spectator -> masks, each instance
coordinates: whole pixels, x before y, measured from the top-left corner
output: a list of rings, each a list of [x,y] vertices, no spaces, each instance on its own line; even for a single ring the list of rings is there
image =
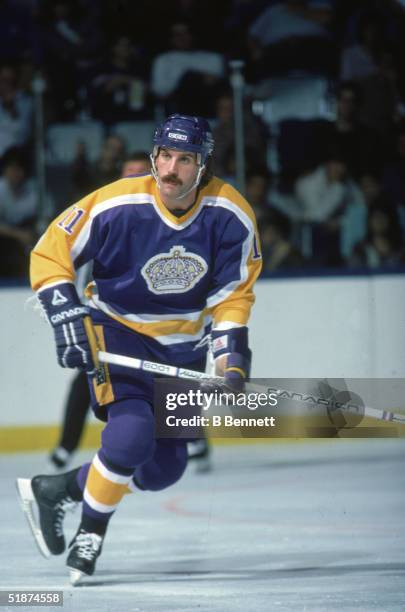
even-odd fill
[[[336,121],[326,131],[329,145],[340,151],[351,175],[357,179],[366,168],[372,167],[377,168],[382,164],[381,142],[376,131],[369,126],[365,126],[360,120],[361,96],[359,87],[354,83],[347,82],[340,85],[337,95],[337,114]]]
[[[340,78],[344,81],[355,80],[360,80],[369,76],[377,72],[379,60],[386,45],[383,36],[383,25],[377,15],[366,13],[360,18],[358,26],[358,42],[344,49],[342,53],[341,60]]]
[[[166,114],[175,112],[210,117],[215,116],[215,104],[219,95],[224,75],[224,60],[222,56],[215,52],[204,50],[197,50],[194,45],[194,37],[189,25],[185,23],[173,23],[170,28],[170,36],[169,40],[170,50],[157,56],[152,64],[152,89],[158,100],[164,105]]]
[[[122,166],[121,175],[123,178],[135,175],[145,174],[150,173],[150,158],[149,154],[143,151],[136,151],[131,154],[127,155],[123,162]]]
[[[262,219],[266,217],[269,209],[268,194],[270,182],[270,178],[269,173],[266,167],[262,168],[256,167],[246,176],[246,198],[254,210],[258,224],[260,225]]]
[[[395,58],[389,53],[384,53],[380,59],[377,71],[368,77],[362,80],[360,84],[362,95],[361,115],[364,124],[369,127],[377,130],[385,146],[384,154],[391,144],[396,122],[399,120],[399,109],[401,105],[401,96],[399,86],[399,76]]]
[[[225,17],[224,15],[222,37],[225,42],[224,52],[231,58],[242,58],[245,64],[244,69],[245,78],[248,83],[253,85],[258,83],[267,76],[267,71],[262,63],[263,51],[262,46],[258,44],[257,40],[247,35],[250,24],[253,23],[268,5],[268,0],[233,0]]]
[[[389,41],[390,46],[396,47],[400,44],[401,34],[401,27],[404,14],[405,4],[402,0],[386,0],[384,3],[379,0],[360,0],[360,2],[350,3],[339,3],[339,8],[342,30],[341,38],[353,44],[359,41],[359,32],[360,28],[369,17],[380,24],[384,41]]]
[[[255,45],[257,50],[256,57],[262,57],[267,69],[268,74],[284,74],[292,70],[304,70],[308,72],[319,72],[323,74],[330,74],[335,72],[336,57],[334,47],[332,43],[330,26],[332,22],[334,13],[334,5],[333,0],[288,0],[273,2],[253,23],[249,29],[251,44]]]
[[[345,258],[349,256],[355,243],[364,237],[366,229],[366,208],[363,196],[357,184],[351,179],[344,161],[339,155],[333,155],[326,163],[320,166],[312,173],[299,179],[296,184],[296,195],[301,208],[299,215],[302,221],[310,224],[312,228],[313,256],[319,264],[332,266],[341,265]]]
[[[28,254],[35,241],[35,234],[34,227],[39,207],[37,191],[34,180],[29,177],[27,159],[20,149],[14,148],[9,150],[3,158],[2,171],[0,182],[0,258],[1,263],[0,276],[22,277],[28,274]]]
[[[405,251],[398,222],[396,215],[391,212],[381,208],[375,208],[370,211],[368,219],[368,229],[366,238],[355,245],[350,260],[351,266],[365,266],[371,268],[394,267],[405,263]]]
[[[379,173],[369,170],[362,174],[359,184],[362,191],[363,195],[368,211],[378,208],[393,212],[395,207],[388,193],[384,189],[381,178]]]
[[[18,73],[15,67],[9,64],[3,64],[0,68],[0,156],[4,155],[7,150],[12,147],[24,145],[28,143],[31,136],[32,126],[32,115],[33,111],[31,98],[20,91],[17,86],[18,78]]]
[[[121,167],[125,157],[125,145],[122,139],[116,135],[111,135],[104,140],[100,155],[98,159],[94,164],[90,164],[87,158],[84,143],[79,143],[76,156],[72,166],[73,199],[80,199],[84,194],[92,191],[119,178],[121,171]]]
[[[51,101],[51,117],[57,121],[73,121],[81,109],[81,82],[80,73],[89,63],[94,62],[101,45],[100,34],[96,24],[83,12],[77,0],[55,0],[43,2],[42,8],[42,47],[43,61],[49,84]]]
[[[215,172],[218,176],[238,189],[240,187],[237,183],[238,176],[235,146],[230,144],[226,152],[225,150],[223,172],[219,173],[216,168]],[[255,154],[255,150],[253,148],[245,146],[244,157],[244,165],[245,175],[249,176],[257,167],[257,158]]]
[[[276,180],[273,181],[268,195],[272,208],[287,216],[292,222],[301,222],[301,207],[295,192],[295,180],[290,180],[290,178],[285,179],[281,176],[278,176]]]
[[[105,65],[98,68],[91,84],[91,112],[94,117],[109,125],[116,122],[145,118],[150,116],[151,112],[148,95],[148,82],[149,76],[148,63],[142,55],[141,51],[132,44],[130,38],[126,36],[121,36],[113,42],[110,52],[110,56]]]
[[[216,125],[213,130],[213,134],[216,145],[215,148],[215,163],[216,173],[223,178],[227,173],[227,164],[231,153],[235,148],[235,130],[233,106],[233,99],[231,93],[225,92],[218,98],[216,106]],[[267,143],[267,128],[250,112],[248,108],[245,108],[244,116],[244,133],[245,147],[249,152],[250,156],[254,159],[254,163],[262,167],[266,165]]]
[[[276,142],[273,155],[273,162],[276,155],[276,163],[282,183],[293,184],[299,176],[313,170],[324,161],[329,144],[333,137],[333,123],[322,119],[307,120],[303,119],[284,119],[278,123]]]
[[[302,267],[305,263],[304,257],[302,255],[291,242],[291,223],[287,216],[273,209],[267,211],[262,217],[259,224],[262,254],[263,258],[263,272],[272,272],[275,270],[283,270]]]
[[[205,3],[198,0],[174,0],[165,6],[159,7],[160,20],[163,20],[163,26],[168,23],[187,23],[196,38],[195,42],[198,49],[201,42],[204,44],[204,49],[211,50],[219,52],[228,50],[224,35],[224,22],[229,9],[229,1],[219,2],[216,0],[205,0]],[[215,19],[211,18],[215,14]]]

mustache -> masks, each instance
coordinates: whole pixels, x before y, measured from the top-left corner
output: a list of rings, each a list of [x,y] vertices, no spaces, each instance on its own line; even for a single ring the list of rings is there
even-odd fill
[[[163,183],[169,183],[178,185],[182,185],[182,181],[174,174],[169,174],[167,175],[161,179]]]

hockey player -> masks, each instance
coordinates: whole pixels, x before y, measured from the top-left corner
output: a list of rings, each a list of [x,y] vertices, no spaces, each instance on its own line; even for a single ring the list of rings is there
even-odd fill
[[[66,470],[78,446],[85,427],[87,415],[90,408],[90,393],[85,370],[79,370],[71,384],[64,409],[63,423],[58,444],[52,451],[49,457],[48,473],[54,473]],[[188,459],[195,461],[197,473],[205,473],[211,470],[210,447],[207,438],[204,436],[198,439],[191,441],[187,444]],[[151,162],[149,154],[143,151],[137,151],[131,154],[124,160],[119,178],[132,177],[136,175],[149,174],[151,169]],[[91,261],[81,267],[76,277],[76,286],[79,296],[83,294],[85,287],[91,278]]]
[[[23,506],[40,550],[46,556],[64,553],[65,545],[62,524],[66,509],[75,502],[82,502],[81,522],[70,546],[67,562],[72,583],[76,584],[84,574],[93,574],[110,519],[126,491],[163,490],[180,479],[187,465],[186,441],[179,439],[154,439],[153,377],[144,371],[136,374],[118,366],[108,366],[94,375],[96,356],[95,330],[98,346],[107,351],[199,370],[205,369],[206,343],[200,341],[210,331],[217,371],[231,384],[249,376],[250,355],[247,324],[254,299],[253,286],[261,268],[261,258],[254,215],[249,205],[235,189],[212,175],[211,167],[214,144],[207,120],[198,117],[171,115],[155,132],[151,157],[152,175],[122,179],[95,191],[68,209],[51,224],[32,252],[31,281],[54,332],[58,361],[61,366],[87,370],[94,412],[107,423],[102,433],[101,446],[92,462],[65,474],[18,479],[18,489]],[[90,307],[80,304],[73,282],[75,269],[92,260],[94,282],[88,290]],[[35,523],[34,507],[39,514],[39,524]]]

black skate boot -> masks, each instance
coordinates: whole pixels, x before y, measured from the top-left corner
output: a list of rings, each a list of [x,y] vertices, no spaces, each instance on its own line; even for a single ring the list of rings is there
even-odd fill
[[[61,554],[65,551],[66,545],[63,530],[63,520],[67,510],[73,510],[77,505],[68,492],[68,483],[77,476],[78,468],[68,473],[53,476],[43,475],[37,476],[32,479],[17,479],[17,489],[20,497],[21,505],[40,551],[43,556],[48,557]]]
[[[69,546],[70,552],[67,558],[67,565],[70,572],[70,581],[72,585],[78,584],[84,574],[90,576],[94,573],[96,561],[102,550],[103,536],[94,533],[90,533],[79,527],[79,530]]]

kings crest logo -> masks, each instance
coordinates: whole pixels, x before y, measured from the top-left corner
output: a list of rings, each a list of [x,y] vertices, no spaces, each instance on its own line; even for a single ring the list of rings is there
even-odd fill
[[[183,246],[176,246],[170,249],[170,253],[161,253],[154,256],[146,262],[141,271],[141,273],[147,284],[150,291],[156,294],[171,293],[183,293],[188,291],[195,286],[202,277],[206,274],[208,267],[204,259],[195,253],[187,252]]]

